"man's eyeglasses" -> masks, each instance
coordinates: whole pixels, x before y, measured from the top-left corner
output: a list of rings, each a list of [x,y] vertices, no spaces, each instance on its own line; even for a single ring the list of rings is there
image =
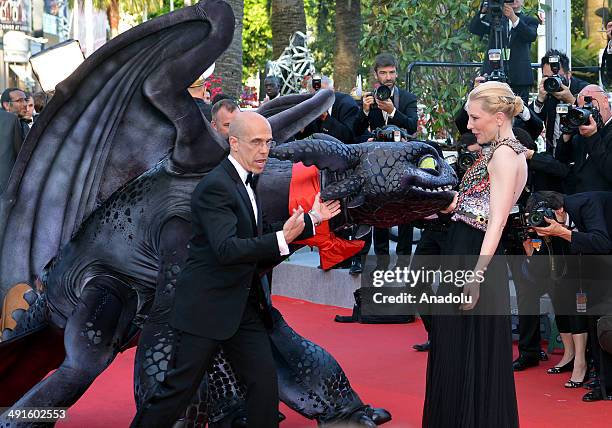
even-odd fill
[[[10,102],[11,103],[17,103],[21,104],[26,102],[26,98],[19,98],[15,100],[11,99]]]
[[[273,148],[276,144],[277,143],[273,140],[268,140],[270,141],[248,141],[247,144],[248,144],[253,148],[263,148],[264,146],[268,148],[269,149]]]

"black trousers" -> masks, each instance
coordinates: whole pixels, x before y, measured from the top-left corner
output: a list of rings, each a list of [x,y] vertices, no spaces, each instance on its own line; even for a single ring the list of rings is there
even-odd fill
[[[257,300],[251,295],[244,311],[238,331],[229,339],[221,341],[177,331],[177,340],[172,351],[171,368],[155,392],[145,400],[132,422],[131,427],[154,428],[170,428],[184,411],[191,401],[206,371],[211,367],[213,359],[221,345],[241,381],[245,383],[247,391],[247,418],[249,427],[258,428],[278,427],[278,383],[276,371],[267,331],[256,308]]]
[[[362,238],[365,242],[365,244],[359,255],[364,256],[368,254],[372,241],[372,236],[374,241],[374,250],[376,255],[383,256],[389,256],[389,229],[374,227],[372,231]],[[412,255],[413,227],[411,224],[398,225],[398,240],[396,250],[397,255]]]
[[[597,333],[597,322],[600,317],[598,316],[588,316],[588,329],[590,349],[594,360],[595,366],[599,374],[600,381],[602,392],[604,396],[612,394],[612,355],[604,351],[599,344]]]
[[[531,281],[525,274],[523,270],[523,264],[526,256],[516,255],[508,256],[508,261],[516,291],[519,317],[519,340],[518,347],[520,355],[532,359],[539,359],[539,353],[541,349],[540,316],[540,297],[550,291],[551,283],[540,281]]]

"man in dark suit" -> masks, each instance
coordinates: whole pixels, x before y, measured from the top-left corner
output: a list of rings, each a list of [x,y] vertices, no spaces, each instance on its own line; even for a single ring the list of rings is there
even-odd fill
[[[540,236],[560,238],[568,242],[571,253],[584,255],[612,255],[612,192],[597,192],[579,193],[567,196],[554,192],[535,192],[528,201],[526,207],[535,206],[541,201],[554,210],[555,219],[546,219],[549,226],[534,229]],[[589,334],[591,338],[591,349],[600,377],[600,385],[584,395],[583,400],[588,402],[604,400],[612,400],[612,356],[603,350],[597,340],[597,322],[602,315],[611,315],[612,295],[609,272],[611,268],[609,257],[596,259],[592,256],[583,260],[580,275],[585,278],[585,291],[587,295],[587,310],[589,318]]]
[[[378,84],[387,86],[391,91],[391,98],[384,101],[375,98],[374,93],[366,93],[362,100],[362,107],[355,127],[356,135],[366,137],[357,139],[364,141],[369,135],[366,131],[371,131],[389,124],[395,125],[406,130],[410,134],[414,134],[417,130],[418,115],[417,110],[417,99],[415,95],[396,86],[397,74],[397,59],[390,53],[381,53],[375,58],[374,67],[374,76]],[[378,268],[387,268],[389,257],[389,229],[374,228],[373,232],[365,237],[366,244],[361,252],[353,258],[350,273],[355,276],[363,271],[361,258],[368,253],[372,238],[374,242],[375,252],[378,257]],[[412,255],[413,228],[411,225],[398,225],[398,243],[396,251],[397,255]]]
[[[0,192],[1,194],[4,190],[8,180],[22,142],[20,122],[17,116],[4,110],[0,110]]]
[[[351,144],[355,142],[354,128],[359,115],[359,108],[357,104],[350,95],[341,92],[335,91],[335,99],[331,108],[310,124],[296,137],[299,139],[303,139],[315,133],[322,133],[330,135],[336,138],[346,144]],[[319,89],[329,89],[333,90],[333,82],[328,76],[321,76],[321,84],[320,88],[312,88],[312,80],[309,81],[310,91],[314,92]]]
[[[362,100],[362,107],[356,127],[357,136],[365,133],[368,128],[373,131],[386,125],[391,124],[405,129],[410,134],[414,134],[417,129],[417,123],[418,119],[417,110],[417,99],[415,95],[396,86],[397,74],[397,62],[394,56],[388,53],[382,53],[375,58],[374,69],[374,76],[378,84],[387,86],[391,91],[391,99],[383,101],[375,98],[373,93],[369,92],[365,94]]]
[[[21,140],[24,141],[29,131],[29,127],[23,120],[27,115],[27,101],[28,95],[22,90],[18,88],[7,88],[0,97],[0,102],[2,106],[2,109],[10,113],[17,115],[20,121],[20,132]]]
[[[586,96],[591,96],[593,105],[599,110],[602,120],[598,125],[592,115],[589,119],[589,124],[580,126],[577,134],[572,137],[566,134],[558,141],[554,158],[547,154],[528,151],[526,155],[531,169],[553,175],[562,183],[564,192],[569,194],[592,191],[612,191],[612,126],[611,122],[612,114],[606,93],[598,85],[588,85],[577,95],[577,105],[584,106]]]
[[[503,17],[500,21],[501,31],[501,46],[495,46],[494,27],[488,20],[487,9],[483,7],[470,21],[469,31],[476,35],[489,36],[488,49],[506,49],[510,50],[509,57],[505,57],[506,74],[508,78],[508,82],[515,94],[523,98],[524,102],[528,104],[529,91],[534,82],[530,56],[531,45],[537,38],[538,19],[526,15],[521,12],[524,0],[515,0],[513,4],[504,3]],[[482,73],[491,74],[492,68],[487,60],[483,66]]]
[[[192,224],[194,235],[189,244],[189,256],[185,266],[178,278],[170,320],[177,339],[172,350],[172,368],[155,393],[144,402],[132,423],[132,427],[170,427],[188,405],[218,349],[221,345],[247,389],[247,418],[249,427],[278,427],[278,389],[276,372],[266,329],[272,323],[269,311],[268,290],[262,283],[258,269],[259,264],[277,261],[289,252],[287,244],[297,239],[305,239],[313,235],[313,226],[331,216],[321,208],[322,204],[316,200],[308,216],[299,208],[277,232],[263,233],[262,208],[258,203],[254,187],[253,175],[263,172],[272,142],[271,128],[266,119],[254,112],[243,112],[233,120],[229,130],[230,156],[205,176],[195,189],[192,198]],[[339,211],[339,203],[333,209]]]
[[[541,58],[542,78],[538,88],[538,96],[531,107],[540,117],[544,122],[546,129],[546,152],[554,155],[558,141],[561,136],[560,125],[560,118],[556,111],[556,107],[560,103],[574,104],[578,93],[588,84],[577,78],[573,77],[569,67],[569,58],[563,53],[556,50],[550,50]],[[551,57],[558,58],[559,68],[558,75],[569,84],[561,84],[561,90],[557,92],[549,93],[544,89],[544,81],[548,78],[554,75],[550,63]]]

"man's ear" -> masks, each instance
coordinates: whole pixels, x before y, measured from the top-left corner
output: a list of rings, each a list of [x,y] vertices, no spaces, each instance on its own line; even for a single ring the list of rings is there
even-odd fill
[[[232,151],[236,151],[237,149],[238,139],[234,136],[230,136],[229,138],[229,142],[231,150]]]

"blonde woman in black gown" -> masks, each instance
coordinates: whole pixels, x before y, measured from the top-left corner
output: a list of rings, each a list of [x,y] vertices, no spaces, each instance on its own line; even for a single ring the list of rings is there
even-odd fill
[[[436,295],[461,294],[472,300],[459,305],[435,305],[431,335],[431,348],[428,361],[426,394],[423,418],[423,428],[513,428],[519,426],[512,362],[512,345],[508,278],[506,263],[502,255],[500,239],[509,213],[525,186],[527,177],[525,149],[513,135],[511,119],[523,109],[522,99],[515,96],[508,85],[500,82],[488,82],[479,85],[469,94],[467,107],[469,116],[468,128],[472,131],[482,148],[479,158],[465,174],[455,199],[445,211],[453,213],[445,259],[445,269],[485,271],[484,282],[472,281],[461,287],[451,283],[442,283]]]

